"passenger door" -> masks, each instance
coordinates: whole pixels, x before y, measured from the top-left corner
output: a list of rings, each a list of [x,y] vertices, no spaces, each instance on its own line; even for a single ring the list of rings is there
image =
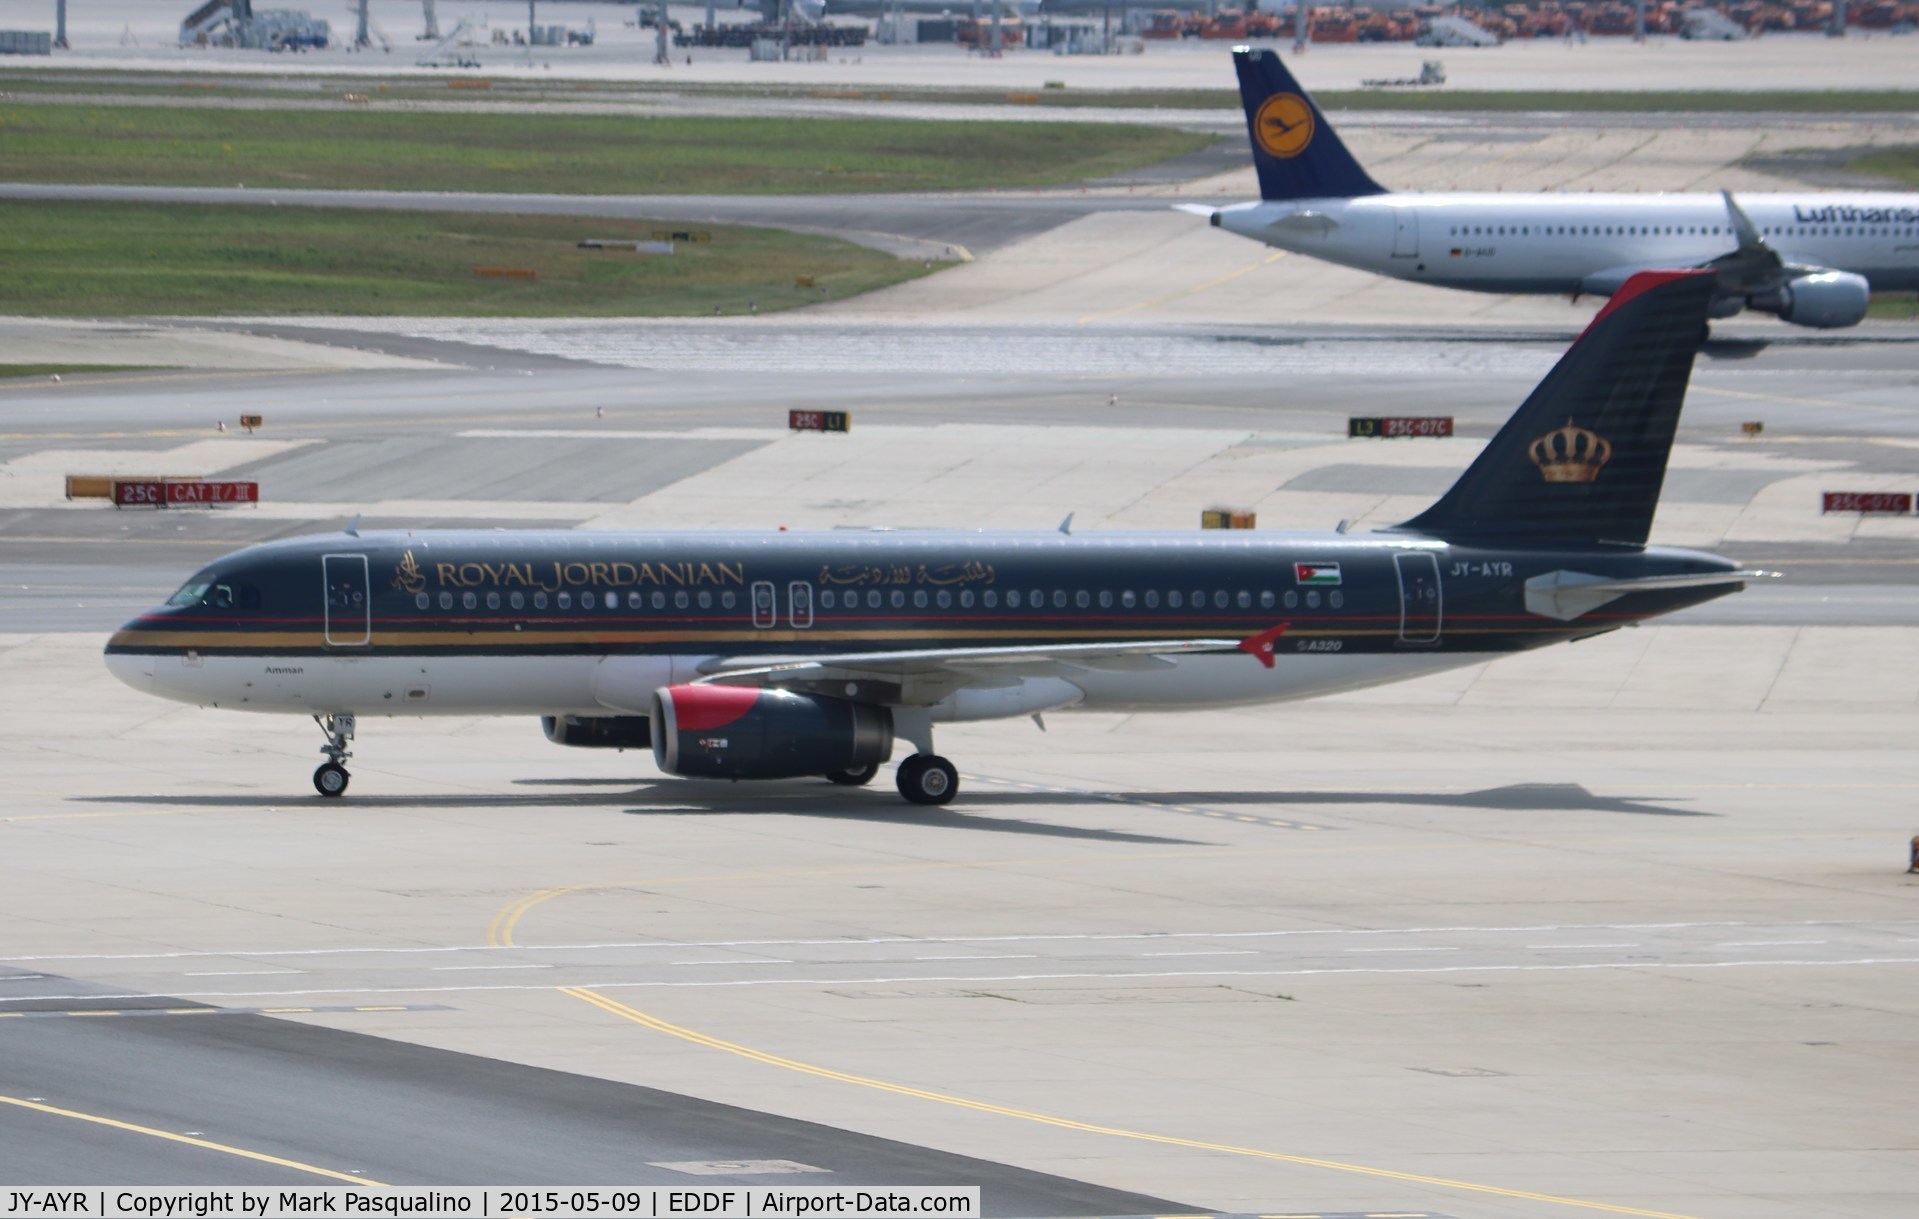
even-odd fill
[[[1394,238],[1392,254],[1393,258],[1417,258],[1419,253],[1418,213],[1416,209],[1402,206],[1391,207],[1394,225]]]
[[[363,555],[329,554],[323,556],[324,604],[324,638],[329,646],[365,646],[370,644],[371,599],[367,557]]]
[[[1404,643],[1430,644],[1439,642],[1442,620],[1442,598],[1437,558],[1429,552],[1395,554],[1395,561],[1401,597],[1401,621],[1399,638]]]

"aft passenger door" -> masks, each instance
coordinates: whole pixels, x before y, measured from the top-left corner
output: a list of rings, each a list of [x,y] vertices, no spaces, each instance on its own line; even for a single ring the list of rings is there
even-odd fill
[[[1442,619],[1442,597],[1437,558],[1429,552],[1399,553],[1394,556],[1401,598],[1401,621],[1399,637],[1403,643],[1430,644],[1439,642]]]
[[[1391,210],[1394,226],[1394,237],[1392,254],[1393,258],[1416,258],[1419,253],[1418,213],[1416,209],[1402,206],[1393,206]]]
[[[370,620],[371,600],[367,558],[363,555],[328,554],[323,556],[325,642],[332,646],[367,646],[370,642]]]

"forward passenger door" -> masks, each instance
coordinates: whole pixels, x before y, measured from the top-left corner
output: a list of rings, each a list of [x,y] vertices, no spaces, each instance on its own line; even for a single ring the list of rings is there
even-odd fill
[[[327,646],[366,646],[370,644],[371,598],[367,559],[365,555],[329,554],[323,556],[324,613],[324,636]]]

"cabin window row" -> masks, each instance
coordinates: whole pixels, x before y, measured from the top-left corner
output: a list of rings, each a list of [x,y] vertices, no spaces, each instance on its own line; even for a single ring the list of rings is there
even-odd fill
[[[1271,609],[1280,603],[1290,610],[1300,605],[1300,594],[1290,590],[1280,597],[1272,591],[1184,590],[1097,590],[1018,590],[913,590],[910,594],[898,588],[884,594],[878,589],[837,591],[828,588],[818,595],[819,608],[824,612],[912,608],[917,609],[1047,609],[1128,609],[1231,609]],[[1322,602],[1318,590],[1307,591],[1306,606],[1317,609]],[[1334,608],[1343,607],[1343,593],[1329,593],[1329,604]]]
[[[1290,610],[1301,606],[1301,593],[1290,590],[1280,596],[1271,591],[1183,590],[1112,591],[1020,590],[925,590],[827,590],[818,593],[818,606],[823,612],[895,609],[1031,609],[1114,609],[1233,609],[1272,609],[1279,604]],[[444,589],[436,596],[422,591],[414,597],[419,610],[439,609],[490,610],[634,610],[735,610],[740,604],[734,591],[627,592],[583,590],[575,592],[454,592]],[[1319,590],[1306,590],[1303,602],[1308,609],[1321,608],[1322,598]],[[1335,610],[1344,606],[1343,594],[1337,590],[1328,592],[1324,603]]]
[[[1731,236],[1731,230],[1721,226],[1668,226],[1528,225],[1495,226],[1489,225],[1458,225],[1449,227],[1450,236],[1579,236]],[[1919,229],[1895,227],[1797,225],[1793,226],[1761,226],[1763,236],[1807,237],[1844,236],[1912,237],[1919,234]]]
[[[481,594],[470,591],[459,594],[442,590],[436,601],[442,611],[457,608],[476,611],[483,605],[488,610],[542,610],[602,609],[613,612],[623,608],[634,610],[692,609],[711,610],[716,607],[731,611],[739,606],[738,594],[730,590],[717,593],[707,590],[691,593],[681,589],[671,594],[657,590],[647,594],[636,591],[627,592],[623,604],[620,592],[583,590],[577,594],[564,590],[550,595],[545,591],[535,591],[530,594],[515,590],[503,595],[496,590]],[[434,595],[422,592],[415,595],[416,608],[423,610],[431,609],[435,603]]]

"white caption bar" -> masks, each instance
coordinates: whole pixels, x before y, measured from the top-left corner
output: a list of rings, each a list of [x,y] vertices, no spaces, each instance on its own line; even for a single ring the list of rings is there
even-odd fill
[[[510,1219],[521,1216],[609,1219],[833,1219],[882,1216],[943,1216],[979,1219],[980,1187],[743,1187],[692,1189],[657,1187],[427,1188],[341,1187],[148,1187],[10,1188],[0,1192],[0,1219],[309,1219],[314,1216],[371,1216],[392,1219]]]

